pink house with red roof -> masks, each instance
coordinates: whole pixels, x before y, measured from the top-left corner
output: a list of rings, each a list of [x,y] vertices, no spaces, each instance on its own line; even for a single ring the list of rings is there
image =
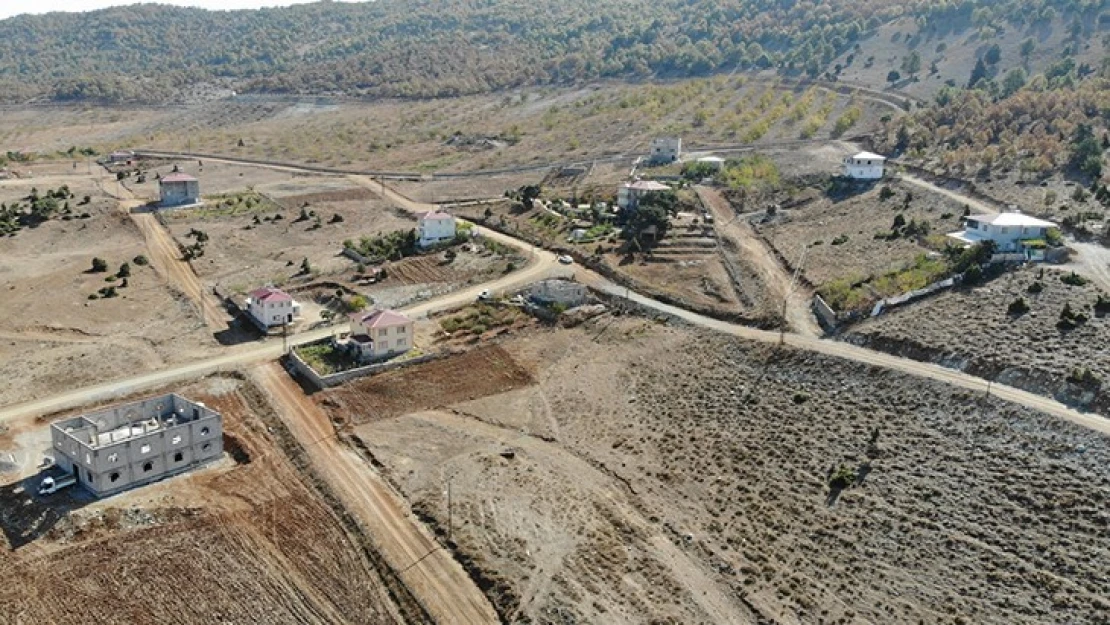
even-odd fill
[[[376,310],[368,312],[350,314],[351,329],[348,344],[357,352],[361,360],[375,360],[407,352],[413,347],[413,337],[414,321],[407,316],[390,310]]]
[[[160,205],[165,206],[180,206],[200,203],[199,181],[192,176],[178,171],[164,176],[160,179]]]
[[[301,307],[289,294],[280,289],[271,286],[267,286],[250,292],[247,301],[248,313],[260,327],[267,329],[292,323],[299,316]]]

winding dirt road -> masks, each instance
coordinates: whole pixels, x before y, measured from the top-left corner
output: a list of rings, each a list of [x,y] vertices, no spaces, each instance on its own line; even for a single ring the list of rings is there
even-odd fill
[[[749,266],[755,269],[768,292],[768,303],[776,307],[785,301],[786,322],[791,331],[806,336],[817,337],[823,335],[809,304],[814,294],[805,285],[794,282],[792,275],[771,252],[763,241],[756,236],[748,222],[738,218],[728,201],[715,189],[698,185],[694,188],[714,219],[714,226],[719,235],[732,241],[741,252],[742,258]]]
[[[409,511],[404,499],[392,490],[376,471],[349,446],[341,443],[327,416],[276,363],[267,363],[251,370],[250,374],[270,400],[285,424],[305,448],[315,467],[338,494],[347,510],[357,517],[371,534],[382,555],[437,622],[447,624],[496,624],[500,620],[489,602],[462,567]]]

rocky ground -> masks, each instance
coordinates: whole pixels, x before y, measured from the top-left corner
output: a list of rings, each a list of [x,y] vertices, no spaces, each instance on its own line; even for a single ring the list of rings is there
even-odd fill
[[[1108,579],[1105,500],[1110,484],[1110,441],[1072,425],[986,397],[835,359],[771,348],[636,318],[605,317],[573,330],[534,330],[501,344],[513,362],[454,371],[476,382],[506,367],[530,371],[534,384],[437,408],[400,384],[374,391],[409,414],[365,422],[355,430],[366,449],[449,545],[489,580],[487,592],[512,621],[546,623],[709,623],[742,622],[855,623],[1104,623]]]

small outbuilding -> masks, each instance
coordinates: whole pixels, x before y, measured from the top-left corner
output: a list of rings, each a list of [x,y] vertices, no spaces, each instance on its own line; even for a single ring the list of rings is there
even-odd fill
[[[681,157],[682,143],[681,138],[673,137],[654,138],[651,143],[649,158],[650,162],[656,164],[670,163],[678,161]]]
[[[858,180],[877,180],[883,178],[886,158],[880,155],[865,151],[846,158],[844,161],[844,175],[850,178]]]
[[[175,172],[162,177],[160,181],[160,203],[162,207],[182,206],[196,204],[200,201],[199,179],[185,173]]]

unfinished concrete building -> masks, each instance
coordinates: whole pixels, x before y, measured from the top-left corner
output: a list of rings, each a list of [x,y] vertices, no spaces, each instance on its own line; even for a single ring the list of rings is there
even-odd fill
[[[120,405],[53,423],[51,434],[56,466],[75,476],[78,483],[97,496],[106,496],[188,470],[222,456],[222,415],[200,403],[192,402],[174,393]]]

